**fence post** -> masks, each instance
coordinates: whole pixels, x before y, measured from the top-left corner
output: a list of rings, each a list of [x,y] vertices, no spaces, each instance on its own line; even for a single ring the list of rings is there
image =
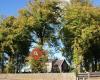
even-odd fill
[[[76,78],[76,80],[79,80],[78,74],[79,73],[75,72]]]
[[[90,76],[90,72],[88,72],[88,80],[89,80]]]

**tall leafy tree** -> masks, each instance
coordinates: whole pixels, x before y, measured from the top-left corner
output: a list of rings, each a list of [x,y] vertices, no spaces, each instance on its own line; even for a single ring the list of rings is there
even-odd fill
[[[62,37],[63,35],[62,39],[64,43],[66,52],[68,55],[68,53],[70,54],[66,57],[70,56],[70,60],[74,59],[73,60],[73,61],[75,65],[74,64],[75,68],[79,71],[77,72],[80,72],[80,66],[84,66],[85,62],[83,65],[83,61],[86,61],[82,58],[86,58],[84,59],[89,58],[83,55],[87,55],[85,53],[87,53],[88,56],[90,54],[88,54],[89,49],[90,51],[93,50],[88,48],[87,50],[86,44],[88,47],[89,45],[90,47],[91,42],[90,45],[87,40],[88,40],[89,38],[90,37],[86,35],[83,31],[86,30],[88,31],[86,32],[90,31],[92,31],[88,34],[91,35],[92,32],[92,35],[95,30],[97,30],[98,32],[99,28],[98,30],[99,25],[100,25],[99,21],[100,9],[92,6],[90,5],[83,5],[80,3],[76,3],[78,4],[73,4],[68,8],[66,9],[65,14],[65,20],[66,24],[64,28],[63,28],[61,32],[62,32]],[[82,36],[87,36],[85,39],[87,39],[85,40],[83,40]],[[99,31],[96,35],[98,35],[97,38],[99,38],[99,34],[98,36]],[[93,28],[94,26],[95,28],[95,29],[93,29],[90,28]],[[90,56],[92,54],[91,52]],[[84,42],[85,44],[83,44]],[[97,27],[97,29],[96,28],[96,27]],[[92,37],[93,39],[93,36]]]
[[[22,17],[23,15],[24,19],[26,16],[27,22],[28,27],[29,25],[28,30],[32,31],[31,32],[31,34],[36,35],[36,37],[37,37],[39,41],[36,41],[35,37],[34,39],[32,40],[38,44],[43,46],[45,42],[45,41],[49,40],[49,38],[53,35],[54,29],[54,25],[53,27],[49,26],[52,24],[53,25],[55,24],[56,25],[60,23],[61,22],[57,19],[61,17],[61,13],[60,15],[61,10],[59,6],[58,5],[59,1],[51,0],[44,1],[38,0],[39,1],[34,1],[29,3],[28,8],[29,9],[21,10],[20,13]]]
[[[49,37],[52,37],[54,30],[54,26],[52,27],[49,25],[55,25],[53,24],[58,25],[60,23],[60,19],[57,19],[61,17],[61,13],[60,15],[61,10],[59,6],[58,5],[59,1],[52,0],[51,2],[51,0],[45,1],[38,0],[36,1],[29,2],[28,7],[25,9],[20,10],[19,12],[19,16],[16,18],[12,16],[10,16],[4,19],[2,23],[1,22],[0,27],[1,25],[0,30],[3,37],[2,39],[1,37],[1,43],[0,41],[1,47],[2,54],[3,53],[9,54],[8,55],[10,59],[9,61],[10,65],[11,65],[11,62],[15,70],[14,72],[19,72],[17,71],[21,69],[17,67],[20,66],[24,61],[26,56],[28,55],[30,46],[31,46],[31,43],[34,42],[38,44],[39,46],[40,44],[42,48],[45,42],[46,41],[51,39],[53,39]],[[34,34],[38,39],[38,41],[35,37],[34,39]],[[11,69],[9,66],[7,69]]]
[[[20,66],[21,63],[19,62],[24,62],[25,56],[27,56],[29,52],[29,48],[31,44],[31,40],[30,42],[31,36],[29,32],[27,32],[27,31],[24,24],[21,23],[23,22],[19,22],[18,18],[16,18],[12,16],[10,17],[8,17],[2,21],[4,22],[1,23],[1,25],[0,29],[3,37],[1,41],[1,49],[2,53],[4,53],[8,54],[8,55],[10,59],[9,61],[12,61],[12,64],[16,67],[15,70],[16,68],[15,72],[16,72],[18,71],[17,66]]]

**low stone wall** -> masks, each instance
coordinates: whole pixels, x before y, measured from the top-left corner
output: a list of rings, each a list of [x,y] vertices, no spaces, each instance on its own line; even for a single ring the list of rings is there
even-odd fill
[[[76,77],[74,73],[38,73],[34,74],[0,74],[0,80],[76,80]]]

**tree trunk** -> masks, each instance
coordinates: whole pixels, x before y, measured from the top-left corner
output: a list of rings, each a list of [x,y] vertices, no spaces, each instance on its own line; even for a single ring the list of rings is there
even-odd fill
[[[97,59],[95,57],[95,72],[97,69]]]

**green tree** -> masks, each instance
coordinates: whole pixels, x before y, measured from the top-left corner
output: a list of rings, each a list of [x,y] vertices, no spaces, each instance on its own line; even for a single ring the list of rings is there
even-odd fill
[[[36,1],[29,2],[28,7],[25,9],[20,10],[19,12],[19,16],[15,18],[16,17],[10,16],[8,17],[3,20],[0,24],[0,31],[2,39],[1,37],[0,41],[1,39],[0,45],[1,43],[0,47],[2,49],[0,50],[3,54],[4,53],[8,54],[9,58],[10,58],[9,63],[14,63],[16,68],[12,68],[15,69],[15,72],[18,72],[19,69],[20,71],[20,66],[19,68],[17,67],[22,65],[20,64],[23,63],[24,63],[26,55],[27,56],[28,56],[29,50],[30,47],[32,42],[35,42],[42,47],[43,47],[43,46],[45,42],[45,41],[53,39],[49,37],[52,37],[54,30],[54,25],[53,28],[50,26],[51,24],[56,25],[60,23],[61,22],[57,19],[60,18],[61,14],[60,15],[61,10],[59,6],[58,5],[59,1],[52,0],[52,1],[50,0],[41,2],[41,0],[38,0]],[[38,42],[35,37],[33,40],[34,35],[38,38]]]
[[[15,64],[15,67],[19,66],[17,65],[22,63],[19,62],[24,62],[25,56],[27,56],[28,52],[29,52],[29,48],[31,44],[31,40],[30,42],[31,36],[29,32],[26,32],[28,31],[24,28],[26,27],[19,27],[22,26],[20,25],[25,26],[17,21],[19,20],[14,17],[12,15],[11,17],[7,17],[6,20],[5,18],[1,24],[0,30],[2,34],[3,37],[0,44],[1,44],[1,52],[4,53],[8,54],[8,55],[10,59],[9,61],[13,61],[11,62]],[[15,68],[16,70],[14,71],[16,72],[19,70]],[[20,61],[19,59],[20,57]]]
[[[66,8],[65,15],[65,23],[66,21],[65,27],[61,30],[63,43],[64,43],[65,47],[66,54],[69,55],[66,57],[70,56],[70,60],[72,61],[72,58],[75,65],[75,67],[79,73],[80,71],[80,66],[84,66],[86,64],[84,63],[83,65],[83,61],[86,61],[84,60],[89,58],[87,57],[84,55],[88,54],[86,55],[91,55],[92,53],[90,51],[94,50],[92,49],[88,49],[91,47],[93,48],[91,43],[88,42],[88,39],[90,42],[90,35],[94,34],[95,31],[96,29],[97,31],[97,33],[95,33],[96,35],[94,36],[96,37],[97,34],[97,37],[98,39],[99,38],[99,34],[98,30],[99,30],[98,28],[100,24],[99,20],[100,16],[99,18],[100,14],[100,9],[89,5],[82,5],[79,3],[75,4],[73,4],[68,8]],[[86,30],[86,32],[89,32],[88,35],[84,32],[82,32]],[[94,42],[95,40],[97,44],[98,42],[95,37],[94,39]],[[92,57],[90,57],[89,60],[93,59],[93,56],[92,54]],[[85,40],[81,37],[86,36],[88,37],[85,37]],[[92,36],[91,36],[92,38],[94,37]],[[94,52],[93,52],[94,54],[96,53]],[[90,66],[92,64],[88,65]],[[90,63],[89,61],[87,62]],[[94,45],[96,45],[95,43]],[[90,54],[88,53],[90,52]],[[93,64],[93,61],[92,62]]]
[[[60,18],[61,14],[60,15],[61,11],[61,10],[59,6],[57,6],[59,3],[59,1],[51,0],[46,0],[42,2],[40,1],[42,0],[37,0],[39,1],[30,2],[28,6],[28,9],[26,9],[20,10],[20,15],[24,17],[22,18],[24,18],[28,21],[26,21],[28,26],[28,30],[30,30],[32,34],[36,35],[39,40],[40,41],[36,41],[36,39],[33,39],[33,41],[37,43],[39,45],[43,46],[46,41],[50,39],[50,37],[52,37],[54,33],[53,34],[54,30],[54,26],[52,27],[49,25],[53,24],[51,25],[56,25],[60,23],[61,22],[57,19]]]

